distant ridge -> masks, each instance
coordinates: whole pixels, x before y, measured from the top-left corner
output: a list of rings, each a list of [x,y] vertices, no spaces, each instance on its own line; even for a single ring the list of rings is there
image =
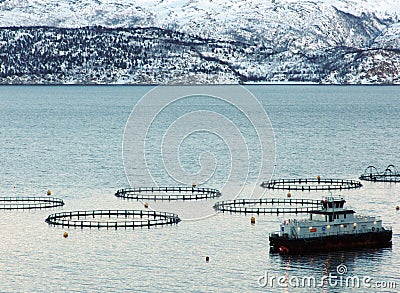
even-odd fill
[[[173,84],[215,84],[279,82],[308,82],[326,84],[400,84],[400,25],[398,21],[400,1],[367,1],[340,1],[240,1],[236,0],[138,1],[47,1],[38,3],[34,1],[11,0],[0,3],[0,84]]]

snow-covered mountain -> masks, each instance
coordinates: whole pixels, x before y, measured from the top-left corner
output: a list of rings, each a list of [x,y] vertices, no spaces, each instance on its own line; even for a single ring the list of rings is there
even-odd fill
[[[322,83],[400,83],[400,0],[312,0],[141,0],[137,1],[121,0],[0,0],[0,82],[74,82],[170,83],[216,83],[298,81],[306,81]],[[115,54],[103,55],[109,49],[113,49]],[[48,69],[44,71],[36,70],[35,66]],[[52,66],[44,63],[53,61]],[[136,48],[131,50],[129,43]]]
[[[265,24],[282,22],[296,24],[297,18],[291,18],[304,9],[303,21],[312,22],[324,16],[319,10],[329,9],[333,7],[344,12],[357,16],[364,14],[374,13],[379,19],[391,19],[396,22],[400,11],[400,1],[395,0],[260,0],[110,0],[0,0],[0,26],[35,26],[39,25],[75,28],[78,27],[95,25],[109,27],[153,26],[164,28],[175,26],[191,31],[212,33],[227,30],[238,25],[244,27],[250,22],[252,26],[265,27]],[[204,24],[208,24],[207,28]]]

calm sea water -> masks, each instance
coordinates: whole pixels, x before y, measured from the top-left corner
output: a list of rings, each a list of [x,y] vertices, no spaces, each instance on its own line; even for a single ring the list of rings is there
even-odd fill
[[[48,214],[61,211],[99,209],[141,209],[143,203],[116,199],[113,194],[119,188],[128,187],[122,156],[122,143],[125,125],[134,106],[152,87],[104,86],[45,86],[0,87],[0,196],[44,196],[49,188],[54,196],[63,198],[66,204],[62,209],[27,211],[0,211],[0,292],[7,292],[249,292],[372,292],[398,292],[400,287],[400,233],[399,214],[394,207],[399,204],[400,184],[364,183],[362,189],[342,192],[350,206],[360,213],[380,216],[385,224],[394,227],[393,244],[391,248],[330,253],[289,257],[269,254],[268,233],[277,229],[279,224],[287,215],[256,216],[256,225],[250,225],[250,215],[219,214],[200,221],[184,221],[175,226],[151,229],[127,230],[63,229],[48,226],[44,221]],[[388,164],[400,165],[400,91],[395,87],[352,86],[348,87],[308,86],[248,86],[249,90],[258,98],[269,117],[275,134],[276,157],[274,178],[326,177],[355,179],[371,164],[384,170]],[[397,289],[350,288],[325,284],[320,288],[283,288],[278,285],[261,287],[258,279],[266,274],[270,277],[314,277],[318,280],[330,273],[337,276],[336,267],[340,264],[346,264],[348,271],[345,276],[370,277],[372,287],[376,281],[397,282]],[[224,170],[229,169],[229,149],[213,135],[209,140],[203,134],[183,143],[182,165],[188,164],[199,151],[206,152],[208,143],[219,163],[210,182],[218,188],[225,175]],[[160,205],[150,202],[150,206],[191,214],[195,205],[211,210],[212,202],[206,201],[185,206],[170,204]],[[292,192],[294,198],[321,198],[324,193]],[[211,110],[210,101],[198,99],[198,109]],[[179,105],[179,114],[193,109],[193,105]],[[267,192],[267,196],[286,197],[286,192]],[[69,232],[68,238],[61,237],[65,230]],[[209,263],[204,262],[207,255],[210,259]],[[185,167],[192,173],[190,164]],[[241,122],[240,114],[236,121]]]

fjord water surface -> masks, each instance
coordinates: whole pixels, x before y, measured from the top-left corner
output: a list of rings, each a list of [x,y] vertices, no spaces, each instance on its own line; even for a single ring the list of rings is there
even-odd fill
[[[142,203],[117,199],[113,195],[117,188],[128,187],[122,157],[122,142],[125,124],[135,104],[152,87],[106,86],[5,86],[0,88],[0,196],[43,196],[49,188],[55,197],[63,198],[66,205],[61,209],[28,211],[0,211],[0,292],[11,292],[266,292],[286,290],[278,285],[261,287],[258,279],[266,274],[278,278],[313,276],[317,278],[337,273],[335,268],[340,264],[346,264],[349,276],[369,277],[374,281],[397,281],[397,289],[372,289],[378,292],[396,292],[400,285],[400,226],[395,206],[400,204],[400,184],[363,182],[362,189],[341,192],[345,197],[348,205],[363,214],[380,215],[384,223],[393,227],[393,246],[388,248],[285,257],[269,254],[268,233],[277,229],[282,220],[296,215],[256,215],[256,225],[250,225],[250,215],[219,214],[200,221],[184,221],[175,226],[133,230],[78,229],[49,227],[44,221],[48,214],[61,211],[99,209],[142,209]],[[397,87],[376,86],[248,86],[249,90],[259,99],[271,121],[276,141],[276,163],[274,178],[297,178],[312,177],[356,179],[368,165],[374,165],[383,170],[388,164],[400,165],[400,95]],[[371,292],[369,288],[345,288],[324,283],[321,288],[288,288],[287,292]],[[292,198],[320,198],[327,193],[310,192],[292,192]],[[214,155],[224,161],[220,167],[229,159],[227,148],[213,146]],[[184,147],[185,152],[196,151],[199,137]],[[268,191],[266,196],[285,197],[287,192]],[[216,171],[216,178],[224,178],[224,169]],[[183,160],[192,158],[192,154],[184,153]],[[65,229],[70,233],[68,238],[61,237]],[[164,206],[173,209],[173,203]]]

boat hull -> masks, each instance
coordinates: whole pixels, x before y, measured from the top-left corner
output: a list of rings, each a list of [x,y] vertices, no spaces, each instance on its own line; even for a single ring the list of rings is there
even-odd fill
[[[389,247],[391,246],[392,232],[391,230],[382,230],[384,231],[353,234],[349,234],[328,236],[307,238],[294,238],[292,239],[274,234],[270,235],[269,239],[272,253],[289,254],[301,254],[318,252],[323,251],[332,251],[362,248],[376,248]]]

